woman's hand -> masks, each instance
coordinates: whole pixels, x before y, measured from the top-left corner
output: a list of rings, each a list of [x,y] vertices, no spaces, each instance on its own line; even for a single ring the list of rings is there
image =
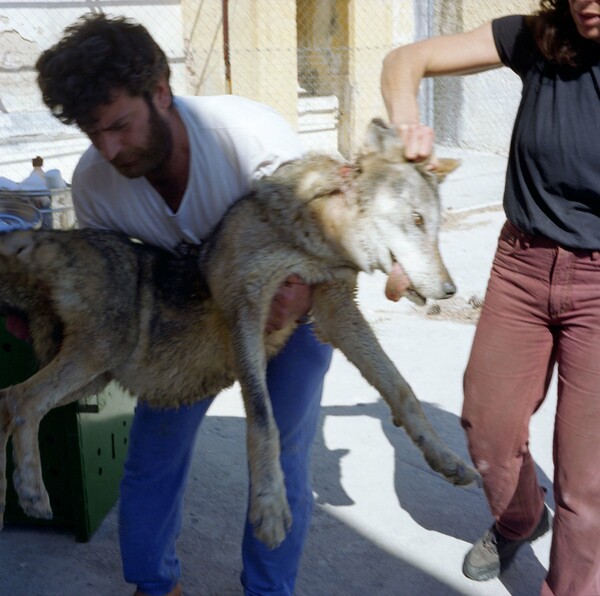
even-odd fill
[[[418,163],[425,162],[430,169],[435,169],[435,158],[433,157],[434,141],[435,136],[432,128],[423,124],[400,124],[397,129],[404,146],[405,160]]]

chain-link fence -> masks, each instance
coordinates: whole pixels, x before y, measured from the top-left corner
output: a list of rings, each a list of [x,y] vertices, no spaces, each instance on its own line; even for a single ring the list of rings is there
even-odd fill
[[[374,116],[385,116],[379,82],[382,59],[392,47],[438,33],[449,33],[472,28],[492,17],[515,12],[528,12],[538,4],[532,0],[513,0],[491,3],[480,0],[49,0],[0,0],[0,176],[16,178],[27,176],[33,156],[42,155],[49,167],[60,168],[67,179],[87,142],[75,128],[64,126],[52,118],[41,103],[33,66],[40,52],[58,40],[66,26],[89,11],[125,15],[143,23],[166,51],[172,67],[172,85],[175,93],[192,94],[236,93],[273,105],[297,128],[307,148],[350,155],[359,148],[367,122]],[[518,79],[505,68],[473,77],[440,79],[424,82],[420,98],[422,119],[435,127],[439,144],[459,155],[505,156],[520,87]]]

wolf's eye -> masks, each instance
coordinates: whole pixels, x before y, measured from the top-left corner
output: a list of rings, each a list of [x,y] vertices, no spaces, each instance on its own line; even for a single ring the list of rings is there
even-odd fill
[[[423,216],[419,213],[417,212],[413,212],[413,220],[415,225],[419,227],[423,226],[425,222]]]

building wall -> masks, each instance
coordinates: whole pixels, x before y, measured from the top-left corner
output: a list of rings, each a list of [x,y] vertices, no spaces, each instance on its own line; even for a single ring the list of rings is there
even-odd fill
[[[252,98],[267,103],[282,113],[291,125],[297,127],[297,111],[298,89],[296,41],[296,0],[230,0],[229,21],[230,32],[229,41],[229,50],[231,66],[232,93]]]
[[[198,2],[194,0],[184,0],[181,5],[183,25],[184,46],[186,50],[187,79],[186,92],[192,95],[219,95],[227,93],[229,90],[225,75],[226,71],[224,63],[223,7],[221,2]]]
[[[382,59],[391,48],[428,35],[466,30],[501,14],[530,11],[538,6],[536,0],[506,0],[499,2],[476,0],[202,0],[133,0],[121,2],[99,0],[90,5],[77,0],[44,3],[0,1],[0,176],[18,178],[29,174],[31,158],[39,154],[46,158],[47,167],[59,167],[68,179],[87,141],[75,128],[63,126],[48,114],[39,97],[33,66],[40,52],[58,40],[64,28],[92,6],[93,10],[130,16],[144,24],[167,52],[173,72],[172,85],[176,93],[209,94],[236,93],[273,105],[299,130],[312,149],[341,152],[348,157],[360,148],[367,122],[374,116],[385,116],[379,82]],[[500,153],[506,152],[512,119],[519,98],[520,82],[507,68],[471,77],[441,79],[423,86],[423,116],[435,126],[440,144]]]

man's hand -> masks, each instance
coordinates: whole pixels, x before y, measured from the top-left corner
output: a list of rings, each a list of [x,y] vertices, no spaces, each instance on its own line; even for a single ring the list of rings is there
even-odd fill
[[[266,331],[270,332],[282,329],[287,325],[297,320],[309,312],[312,302],[312,286],[308,285],[298,276],[294,274],[287,278],[283,284],[279,287],[273,299],[269,316],[266,327]]]
[[[5,325],[7,332],[20,340],[25,341],[31,341],[28,324],[22,317],[13,313],[6,314]]]

